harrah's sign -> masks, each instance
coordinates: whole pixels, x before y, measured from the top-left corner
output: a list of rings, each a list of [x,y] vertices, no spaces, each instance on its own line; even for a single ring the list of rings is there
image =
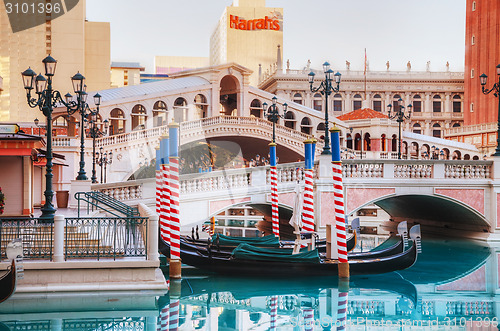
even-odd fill
[[[280,31],[280,25],[278,20],[266,16],[262,19],[258,19],[248,20],[241,19],[237,16],[230,15],[230,28],[242,30],[271,30]]]

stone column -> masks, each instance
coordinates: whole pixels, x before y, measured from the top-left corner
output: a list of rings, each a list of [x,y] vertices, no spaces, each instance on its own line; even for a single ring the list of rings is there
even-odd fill
[[[153,261],[158,261],[159,259],[158,248],[158,222],[159,218],[158,215],[153,214],[149,216],[148,225],[148,254],[147,259]]]
[[[64,237],[65,217],[62,215],[54,215],[54,245],[53,262],[64,262]]]

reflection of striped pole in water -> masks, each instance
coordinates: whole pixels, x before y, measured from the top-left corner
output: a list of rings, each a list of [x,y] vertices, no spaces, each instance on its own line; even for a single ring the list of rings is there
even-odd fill
[[[169,171],[169,157],[168,159],[169,151],[169,139],[166,135],[161,138],[160,144],[160,148],[161,164],[160,168],[161,174],[161,187],[162,187],[160,195],[160,231],[162,239],[170,245],[170,191],[168,183]]]
[[[306,331],[310,331],[314,330],[314,310],[309,308],[303,310],[304,326],[304,330]]]
[[[166,305],[165,307],[161,309],[159,317],[160,322],[157,329],[161,331],[167,331],[169,326],[169,314],[170,316],[169,309],[169,305]]]
[[[276,145],[273,141],[269,144],[270,148],[270,168],[271,190],[272,212],[272,224],[273,234],[279,238],[279,231],[280,233],[279,224],[279,215],[278,204],[277,181],[276,157]]]
[[[344,199],[342,177],[342,167],[340,155],[340,129],[336,127],[330,129],[331,136],[332,162],[334,193],[334,197],[335,219],[337,240],[339,269],[339,277],[345,278],[349,276],[349,268],[347,256],[347,247],[344,202]]]
[[[168,331],[169,330],[178,330],[179,312],[179,305],[180,301],[177,297],[177,299],[171,299],[170,304],[169,325]]]
[[[170,143],[170,171],[169,178],[170,194],[171,198],[170,203],[170,217],[171,221],[170,225],[171,235],[171,259],[176,260],[180,260],[180,230],[179,201],[180,197],[179,172],[178,135],[179,137],[179,124],[173,123],[169,125]]]
[[[303,205],[302,216],[303,220],[302,231],[305,232],[314,232],[314,209],[313,186],[313,169],[312,140],[308,139],[304,141],[305,147],[305,167],[304,171],[305,179],[305,183]]]
[[[270,316],[270,330],[276,330],[277,324],[277,320],[278,300],[278,296],[272,296],[270,300],[270,307],[271,311]]]
[[[160,150],[159,147],[155,149],[156,155],[156,162],[155,177],[156,181],[155,184],[156,201],[155,205],[156,209],[155,209],[157,214],[160,215],[161,201],[161,192],[162,186],[161,167],[160,168],[161,159]]]
[[[348,293],[348,289],[343,289],[339,285],[338,300],[337,325],[337,331],[339,331],[346,330],[347,314]]]

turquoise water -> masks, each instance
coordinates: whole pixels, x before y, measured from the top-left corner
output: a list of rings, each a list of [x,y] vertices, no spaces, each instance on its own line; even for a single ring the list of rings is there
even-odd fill
[[[165,330],[410,330],[498,330],[497,294],[499,287],[497,247],[492,247],[482,243],[460,240],[428,240],[423,240],[423,252],[414,266],[405,271],[377,276],[352,277],[348,283],[341,282],[335,277],[316,277],[308,279],[275,279],[268,276],[232,278],[224,276],[210,275],[194,269],[183,270],[183,280],[179,283],[172,283],[171,292],[161,296],[144,293],[139,294],[43,296],[36,298],[13,297],[0,305],[0,330],[155,330],[160,329],[162,316]]]

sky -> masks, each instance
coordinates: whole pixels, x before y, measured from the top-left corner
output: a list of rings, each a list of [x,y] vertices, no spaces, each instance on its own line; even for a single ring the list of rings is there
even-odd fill
[[[320,69],[323,62],[329,61],[334,69],[345,69],[346,59],[351,63],[351,70],[363,70],[365,47],[370,70],[386,70],[386,62],[390,61],[390,70],[406,70],[406,65],[409,60],[413,70],[425,70],[429,60],[431,71],[444,71],[447,60],[451,71],[463,71],[465,46],[465,0],[266,0],[267,7],[284,7],[284,36],[283,55],[284,63],[289,59],[291,69],[303,69],[310,59],[312,68]],[[154,73],[154,56],[209,56],[209,39],[226,6],[232,5],[232,0],[87,0],[87,20],[92,21],[105,21],[111,23],[111,61],[139,62],[146,67],[146,73]]]

